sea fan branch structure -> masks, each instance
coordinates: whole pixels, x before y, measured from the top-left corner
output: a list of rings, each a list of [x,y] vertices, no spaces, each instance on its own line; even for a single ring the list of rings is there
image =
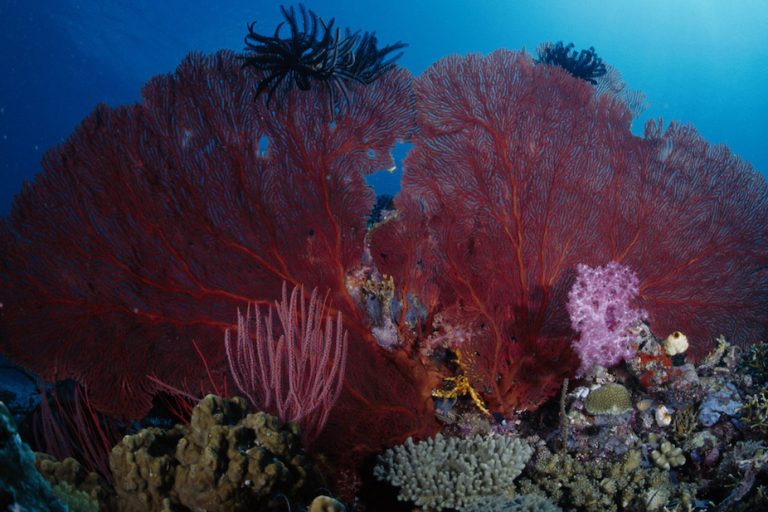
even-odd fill
[[[491,406],[509,411],[535,407],[554,393],[579,362],[567,346],[576,335],[571,329],[565,306],[578,264],[599,267],[613,261],[636,271],[639,279],[637,308],[646,311],[652,328],[661,337],[680,329],[689,337],[693,357],[705,354],[723,331],[738,343],[751,343],[768,335],[768,186],[760,175],[722,146],[710,146],[690,127],[649,122],[643,139],[630,132],[632,117],[624,100],[609,93],[596,94],[593,87],[550,66],[536,65],[527,55],[500,50],[486,56],[448,57],[431,66],[416,82],[420,127],[406,161],[402,192],[394,201],[400,215],[374,232],[372,251],[382,272],[393,275],[401,293],[424,294],[450,324],[473,333],[470,367]]]

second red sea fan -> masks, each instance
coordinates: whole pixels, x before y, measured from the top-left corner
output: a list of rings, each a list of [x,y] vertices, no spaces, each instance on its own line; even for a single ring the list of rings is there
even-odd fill
[[[768,334],[768,188],[763,178],[723,147],[708,145],[693,129],[673,124],[664,132],[657,123],[649,122],[644,139],[632,135],[630,109],[611,94],[597,95],[593,87],[555,67],[535,64],[527,54],[500,50],[486,56],[448,57],[434,64],[416,82],[420,127],[405,165],[403,188],[395,203],[401,215],[375,231],[372,251],[381,270],[394,276],[400,290],[439,296],[430,300],[450,323],[465,325],[476,334],[466,352],[473,353],[472,372],[491,405],[505,411],[535,407],[558,389],[564,376],[571,375],[578,363],[566,346],[577,335],[571,330],[565,305],[578,263],[597,267],[613,260],[636,270],[639,278],[638,307],[647,311],[651,325],[662,337],[678,328],[690,336],[694,355],[702,355],[721,332],[734,342],[752,342]],[[401,253],[396,240],[419,240],[408,252],[420,255],[417,262]]]

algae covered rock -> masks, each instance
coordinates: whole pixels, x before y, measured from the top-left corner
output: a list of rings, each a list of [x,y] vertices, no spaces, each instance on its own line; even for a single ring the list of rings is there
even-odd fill
[[[245,401],[240,398],[224,399],[209,394],[194,408],[189,426],[177,426],[168,430],[150,428],[125,438],[111,451],[110,460],[121,511],[159,511],[181,506],[193,510],[219,511],[284,510],[287,500],[297,503],[303,502],[314,487],[316,472],[314,462],[303,450],[298,429],[294,424],[282,425],[278,419],[262,412],[247,414]]]
[[[346,512],[346,508],[344,504],[337,500],[331,497],[321,495],[314,498],[306,512]]]
[[[463,512],[563,512],[563,509],[554,504],[548,499],[539,495],[529,494],[511,497],[502,495],[489,498],[480,503],[476,506],[463,510]]]
[[[84,512],[88,510],[115,510],[117,506],[113,489],[100,475],[94,472],[90,472],[79,462],[73,458],[69,457],[61,461],[48,454],[37,452],[36,456],[35,465],[44,478],[51,484],[54,492],[60,500],[68,505],[71,511]]]
[[[683,510],[695,501],[697,487],[692,484],[672,480],[669,472],[657,467],[642,467],[642,454],[637,450],[630,450],[619,460],[593,459],[586,463],[568,454],[553,453],[543,444],[538,446],[536,452],[521,478],[515,482],[515,492],[519,494],[533,494],[546,497],[555,504],[572,512],[607,512],[660,511],[666,507],[673,511],[678,506]]]
[[[48,511],[63,512],[68,510],[55,495],[50,485],[37,470],[35,466],[35,455],[27,445],[23,443],[18,433],[11,414],[3,402],[0,402],[0,510],[10,510],[44,512]]]

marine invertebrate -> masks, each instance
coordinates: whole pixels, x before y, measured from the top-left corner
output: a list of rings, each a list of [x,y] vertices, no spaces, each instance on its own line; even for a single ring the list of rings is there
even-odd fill
[[[83,499],[86,503],[80,504],[81,508],[90,507],[89,502],[96,504],[96,510],[117,510],[116,496],[110,483],[95,472],[90,472],[81,463],[70,457],[64,459],[60,461],[47,453],[35,452],[35,464],[38,470],[51,485],[55,493],[64,501],[61,491],[68,497],[76,500]],[[70,506],[71,510],[81,510],[78,508]]]
[[[642,510],[662,510],[665,505],[671,507],[678,503],[686,510],[692,509],[696,497],[697,485],[671,480],[668,471],[655,467],[641,467],[642,457],[638,450],[630,450],[618,461],[601,458],[593,459],[588,465],[568,454],[553,454],[542,443],[537,449],[522,475],[514,484],[516,493],[541,495],[567,510],[578,512],[612,512]]]
[[[562,41],[555,43],[542,43],[537,50],[537,63],[557,66],[562,68],[575,77],[588,82],[594,85],[598,83],[596,79],[606,74],[607,69],[601,58],[598,57],[594,47],[578,52],[574,51],[574,43],[564,45]]]
[[[652,447],[650,454],[651,460],[658,468],[669,471],[671,468],[685,465],[686,459],[681,448],[674,445],[669,441],[659,437],[654,434],[649,434],[649,442]]]
[[[380,350],[345,283],[347,274],[360,265],[368,215],[375,199],[363,176],[393,165],[390,149],[413,130],[415,116],[410,73],[394,68],[367,86],[348,89],[354,109],[336,112],[333,119],[316,105],[326,102],[323,91],[315,89],[296,94],[284,108],[272,109],[251,97],[262,72],[243,73],[233,52],[221,52],[209,56],[189,55],[174,73],[157,77],[144,87],[141,104],[115,108],[100,105],[61,146],[45,155],[42,172],[17,198],[12,213],[0,223],[0,352],[49,381],[71,378],[87,386],[94,410],[118,417],[140,418],[149,410],[159,387],[147,374],[196,395],[209,392],[205,360],[214,375],[228,366],[222,340],[238,306],[251,302],[262,307],[280,298],[282,282],[330,291],[331,317],[341,310],[349,336],[348,367],[341,395],[327,421],[334,426],[315,445],[319,450],[327,442],[338,457],[366,455],[415,435],[428,435],[436,430],[429,393],[434,386],[421,367]],[[195,357],[194,340],[203,357]],[[36,339],[33,351],[27,340]],[[266,152],[258,143],[266,139]]]
[[[536,64],[524,54],[500,50],[487,55],[449,56],[434,64],[415,81],[420,124],[405,166],[402,189],[395,202],[399,216],[379,227],[372,233],[372,253],[381,271],[394,276],[399,292],[419,294],[434,316],[440,311],[452,325],[462,325],[475,331],[470,348],[478,353],[470,370],[491,409],[512,410],[533,408],[556,393],[564,377],[572,375],[574,354],[567,345],[575,337],[564,309],[578,263],[597,268],[613,261],[635,271],[639,280],[636,308],[647,312],[650,327],[657,332],[684,331],[691,345],[687,354],[694,360],[704,355],[720,332],[731,332],[741,345],[768,335],[768,255],[753,248],[768,245],[768,186],[762,176],[723,147],[709,145],[690,126],[649,122],[643,139],[634,136],[630,131],[631,114],[623,103],[596,96],[592,86]]]
[[[542,496],[533,494],[530,495],[526,494],[512,497],[501,495],[486,499],[481,504],[466,509],[462,512],[563,512],[563,509],[555,505],[548,499]]]
[[[768,432],[768,391],[763,390],[758,393],[747,397],[739,410],[743,420],[753,429],[760,432]]]
[[[439,399],[443,399],[454,400],[461,397],[468,397],[475,405],[479,409],[486,415],[491,414],[487,408],[476,389],[472,385],[467,375],[467,366],[462,362],[460,350],[455,353],[454,363],[457,368],[457,375],[453,377],[448,377],[443,380],[448,384],[448,389],[437,389],[432,392],[432,396]]]
[[[68,509],[57,498],[50,485],[42,476],[35,467],[35,455],[27,444],[23,442],[18,434],[12,415],[4,403],[0,401],[0,505],[7,510],[43,510],[55,512],[64,512]]]
[[[639,281],[637,275],[629,268],[615,262],[611,262],[602,267],[593,268],[580,264],[576,266],[577,277],[569,293],[567,307],[573,329],[581,334],[579,338],[572,346],[582,362],[577,373],[584,375],[596,365],[610,367],[623,360],[630,360],[635,355],[634,336],[629,329],[641,320],[646,313],[632,306],[639,291]]]
[[[662,343],[665,353],[670,357],[685,353],[689,346],[688,337],[679,331],[675,331],[665,338]]]
[[[275,301],[275,311],[280,322],[279,338],[273,334],[273,311],[271,307],[262,322],[262,314],[257,306],[249,306],[245,316],[238,311],[237,341],[232,338],[230,330],[225,333],[225,347],[231,375],[238,388],[257,410],[271,411],[273,407],[281,421],[295,421],[301,425],[305,444],[311,444],[323,429],[329,413],[341,392],[347,361],[348,332],[343,331],[341,311],[337,312],[336,325],[328,314],[327,295],[321,302],[316,289],[312,290],[308,305],[302,288],[297,285],[288,297],[287,285],[283,282],[282,301]]]
[[[685,408],[676,411],[672,419],[672,423],[671,434],[677,443],[687,443],[695,432],[698,426],[697,412],[695,405],[689,403]]]
[[[724,381],[716,388],[711,390],[699,406],[698,421],[703,425],[707,427],[711,427],[719,421],[723,415],[730,417],[736,416],[743,405],[738,389],[732,382]]]
[[[311,503],[306,512],[346,512],[346,508],[342,502],[328,496],[316,496]]]
[[[107,482],[111,479],[108,461],[108,455],[112,448],[124,435],[124,430],[115,423],[97,412],[91,402],[87,389],[83,386],[70,382],[61,382],[51,388],[50,392],[42,384],[40,405],[33,417],[33,433],[37,451],[43,451],[63,461],[71,458],[83,464],[88,471],[96,473]]]
[[[334,30],[334,18],[326,23],[312,11],[299,4],[299,12],[301,16],[301,26],[298,22],[294,7],[280,7],[285,20],[277,26],[272,36],[260,34],[254,30],[255,22],[248,24],[248,33],[245,38],[246,50],[240,57],[245,67],[252,67],[264,72],[254,93],[257,98],[266,91],[268,104],[276,90],[283,94],[294,88],[308,92],[313,86],[325,88],[329,97],[330,113],[338,106],[342,97],[349,104],[348,82],[370,84],[391,68],[402,53],[389,55],[407,45],[400,42],[379,49],[375,34],[366,32],[351,32],[348,28],[342,37],[339,27]],[[291,33],[286,37],[281,36],[281,31],[286,22]]]
[[[151,428],[124,437],[109,456],[121,511],[159,511],[168,506],[210,510],[281,510],[285,505],[282,495],[294,503],[306,503],[318,481],[313,460],[305,453],[295,424],[282,424],[274,417],[261,412],[248,414],[243,398],[224,399],[209,394],[195,407],[189,426],[178,425],[167,431]]]
[[[606,384],[590,391],[584,403],[585,409],[592,415],[600,414],[619,415],[632,409],[631,397],[627,388],[620,384],[613,383],[611,384]]]
[[[759,342],[747,347],[741,356],[739,363],[740,368],[751,376],[755,385],[760,386],[768,383],[768,342]]]
[[[672,412],[663,404],[662,404],[658,406],[657,405],[654,415],[656,422],[658,426],[663,428],[668,426],[672,423],[673,419]]]
[[[520,473],[531,455],[532,450],[525,441],[509,436],[476,436],[466,439],[452,437],[447,439],[440,434],[432,438],[417,443],[409,437],[404,444],[387,450],[379,459],[373,474],[380,480],[385,480],[399,488],[398,498],[402,501],[411,501],[418,506],[436,509],[463,509],[482,502],[484,498],[505,492]]]

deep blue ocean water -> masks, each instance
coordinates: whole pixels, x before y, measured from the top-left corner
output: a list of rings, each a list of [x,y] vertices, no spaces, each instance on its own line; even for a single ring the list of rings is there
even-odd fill
[[[533,51],[544,41],[573,42],[578,49],[594,46],[599,56],[621,72],[630,88],[645,91],[650,106],[633,127],[639,132],[648,116],[693,123],[708,141],[725,144],[765,175],[768,171],[768,139],[765,121],[768,115],[768,4],[765,0],[528,1],[514,0],[394,0],[375,2],[356,0],[305,1],[323,19],[335,17],[339,26],[375,31],[382,45],[400,40],[409,44],[399,63],[418,74],[435,61],[452,53],[488,52],[501,47]],[[259,20],[257,27],[268,33],[282,19],[278,1],[82,0],[0,0],[0,67],[3,77],[0,81],[0,215],[6,215],[23,180],[30,180],[40,169],[39,161],[47,149],[63,141],[98,102],[117,105],[138,100],[141,87],[153,75],[170,72],[189,51],[211,52],[221,48],[242,50],[247,21]],[[379,193],[393,193],[398,189],[400,173],[376,175],[370,179]]]

